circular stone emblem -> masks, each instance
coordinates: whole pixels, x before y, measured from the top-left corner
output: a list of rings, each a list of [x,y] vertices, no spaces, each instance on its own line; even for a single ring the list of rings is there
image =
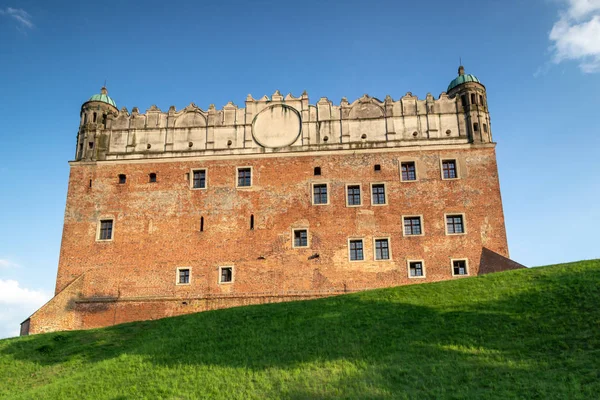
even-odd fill
[[[263,147],[275,148],[288,146],[293,144],[299,137],[301,133],[301,116],[297,110],[289,106],[282,104],[275,104],[263,110],[256,115],[252,124],[252,134],[255,141]]]

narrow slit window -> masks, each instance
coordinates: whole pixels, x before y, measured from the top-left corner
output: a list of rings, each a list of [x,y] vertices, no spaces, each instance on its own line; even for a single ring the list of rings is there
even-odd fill
[[[92,179],[89,179],[89,188],[92,188]]]
[[[476,96],[475,94],[471,94],[471,102],[472,104],[476,104]]]
[[[254,215],[251,215],[250,218],[250,230],[254,230]]]
[[[483,129],[484,133],[488,133],[488,129],[487,124],[483,124]]]
[[[466,95],[462,95],[461,98],[461,103],[463,107],[466,107],[468,104],[467,96]]]
[[[200,220],[200,232],[203,232],[204,230],[204,217],[202,216]]]
[[[95,123],[97,119],[97,114],[95,111],[93,114],[93,122]]]

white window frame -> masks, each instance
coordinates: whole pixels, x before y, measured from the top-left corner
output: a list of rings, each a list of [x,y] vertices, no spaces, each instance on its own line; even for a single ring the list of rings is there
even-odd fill
[[[451,272],[453,277],[463,277],[470,276],[470,269],[469,262],[468,258],[451,258]],[[466,267],[467,273],[463,275],[457,274],[454,273],[454,262],[457,261],[465,261],[465,265]]]
[[[237,189],[241,189],[252,188],[254,183],[254,174],[253,167],[251,166],[237,166],[236,168],[235,181],[235,186]],[[240,169],[250,169],[250,185],[248,186],[240,186],[238,185],[239,181],[239,173]]]
[[[412,182],[416,182],[419,180],[418,165],[417,160],[413,159],[402,159],[400,160],[399,161],[399,169],[400,181],[409,183]],[[402,164],[405,163],[412,163],[410,162],[414,163],[415,169],[415,179],[413,180],[404,180],[402,176]]]
[[[455,213],[444,213],[444,219],[443,223],[444,223],[445,234],[448,236],[457,236],[466,235],[467,233],[467,229],[465,213],[457,212]],[[447,219],[448,216],[456,216],[458,215],[462,216],[463,232],[461,233],[450,233],[448,232]]]
[[[291,229],[292,233],[292,238],[291,236],[292,242],[292,248],[296,248],[303,249],[310,248],[310,233],[308,228],[304,227],[297,227]],[[305,230],[307,235],[307,245],[305,246],[296,246],[295,243],[295,232],[298,231],[302,231]]]
[[[424,225],[424,219],[422,214],[416,214],[414,215],[402,215],[401,221],[402,233],[404,237],[417,237],[424,236],[425,232]],[[413,217],[418,217],[420,218],[421,226],[421,233],[419,234],[406,234],[404,222],[405,218],[415,218]]]
[[[235,279],[235,269],[233,265],[224,265],[218,267],[218,284],[223,285],[231,284],[234,283]],[[232,272],[232,277],[231,281],[227,282],[223,282],[221,281],[222,273],[222,269],[224,268],[231,268]]]
[[[426,277],[426,267],[423,259],[407,259],[407,270],[408,278],[411,279],[425,279]],[[410,265],[410,264],[415,262],[420,262],[422,266],[423,274],[422,276],[411,276]]]
[[[388,190],[387,183],[385,182],[374,182],[370,184],[370,188],[371,206],[387,206],[388,204]],[[375,204],[373,201],[374,196],[373,195],[373,186],[375,185],[383,185],[384,187],[384,203],[382,204]]]
[[[461,179],[462,175],[462,171],[461,171],[459,159],[456,157],[440,157],[440,169],[441,179],[445,181],[450,181],[457,180]],[[444,178],[443,162],[445,161],[454,161],[456,170],[456,178]]]
[[[191,190],[206,190],[208,187],[208,172],[207,168],[192,168],[190,169],[189,178],[189,185]],[[197,171],[204,171],[205,175],[205,187],[203,188],[196,188],[193,186],[194,182],[194,172]]]
[[[347,253],[348,257],[348,261],[353,263],[356,262],[365,262],[366,260],[365,247],[365,241],[363,237],[351,237],[347,239],[348,252]],[[359,260],[352,260],[351,257],[351,253],[350,242],[353,241],[358,241],[359,239],[362,243],[362,252],[363,258]]]
[[[391,238],[388,236],[383,236],[379,237],[373,237],[373,260],[379,262],[384,262],[391,261],[393,260],[392,255]],[[387,240],[388,246],[388,259],[377,259],[376,256],[377,250],[376,245],[376,241],[379,240]],[[364,254],[364,250],[363,248],[363,252]]]
[[[192,268],[190,267],[177,267],[176,270],[176,286],[186,286],[191,285],[192,279]],[[187,270],[185,269],[189,270],[189,282],[187,283],[182,283],[179,281],[180,275],[180,270]]]
[[[361,207],[363,204],[363,198],[362,185],[359,183],[347,183],[345,186],[345,195],[346,207]],[[359,204],[350,205],[348,201],[348,188],[351,186],[358,186],[359,190],[360,202]]]
[[[331,190],[330,183],[325,181],[313,181],[315,182],[311,182],[311,191],[310,189],[311,197],[311,204],[314,206],[323,206],[328,205],[330,204],[331,194]],[[314,186],[317,185],[326,185],[327,189],[327,202],[325,203],[314,203]]]
[[[115,232],[115,227],[116,225],[115,220],[116,220],[114,216],[105,216],[103,217],[99,217],[97,220],[96,238],[96,242],[111,242],[114,240]],[[109,239],[100,239],[101,225],[102,221],[108,221],[108,220],[112,221],[111,234],[111,238]]]

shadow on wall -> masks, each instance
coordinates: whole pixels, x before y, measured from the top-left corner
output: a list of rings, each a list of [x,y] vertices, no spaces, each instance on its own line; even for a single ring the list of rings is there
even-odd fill
[[[96,331],[65,332],[30,337],[25,340],[6,343],[1,353],[17,359],[48,365],[79,359],[92,363],[114,358],[124,353],[142,356],[147,361],[159,366],[204,365],[229,367],[262,372],[276,368],[291,369],[310,363],[349,362],[362,366],[354,374],[329,377],[328,385],[341,388],[369,383],[362,392],[369,398],[390,397],[380,395],[404,386],[408,397],[418,396],[418,386],[442,389],[470,378],[460,374],[473,370],[486,379],[470,394],[475,397],[494,392],[501,384],[524,384],[535,375],[548,382],[549,374],[556,374],[556,382],[569,379],[569,363],[584,350],[600,351],[596,322],[600,320],[600,291],[588,282],[600,282],[600,262],[596,261],[595,267],[573,272],[566,268],[559,273],[514,271],[513,285],[504,285],[503,274],[438,283],[378,290],[304,302],[250,306],[115,326]],[[284,398],[332,398],[306,388],[288,387]],[[596,332],[594,341],[580,340],[574,332],[585,335]],[[542,390],[552,394],[552,386]]]

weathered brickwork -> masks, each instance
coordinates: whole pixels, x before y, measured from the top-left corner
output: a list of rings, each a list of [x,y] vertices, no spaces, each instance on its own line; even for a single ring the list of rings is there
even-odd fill
[[[503,270],[501,259],[509,257],[495,155],[486,107],[478,107],[476,113],[485,113],[486,136],[473,136],[469,106],[455,106],[460,92],[453,97],[441,96],[454,107],[454,127],[464,126],[460,136],[434,139],[424,129],[402,140],[384,135],[378,141],[344,140],[344,127],[337,143],[303,144],[302,110],[308,109],[298,101],[298,116],[285,109],[270,112],[276,116],[251,125],[253,146],[215,151],[204,142],[204,154],[193,152],[184,157],[166,148],[154,155],[134,147],[111,152],[110,142],[128,143],[141,126],[126,132],[129,139],[115,139],[115,130],[98,126],[92,142],[87,120],[82,120],[77,160],[72,162],[55,297],[27,321],[30,333],[67,329],[82,329],[242,305],[314,298],[373,288],[436,281],[480,274],[480,263],[489,271]],[[361,122],[360,109],[374,130],[382,117],[358,101],[354,115]],[[420,216],[420,235],[406,235],[402,217]],[[448,234],[446,215],[461,215],[464,233]],[[314,184],[327,186],[327,204],[314,204]],[[401,163],[414,162],[416,180],[403,180]],[[385,204],[374,204],[371,186],[383,184]],[[350,241],[362,239],[362,260],[352,260]],[[307,230],[306,247],[294,247],[294,229]],[[348,186],[361,188],[359,205],[348,204]],[[238,186],[238,168],[250,169],[250,186]],[[454,162],[457,179],[444,179],[443,161]],[[293,147],[278,135],[273,125],[284,131],[299,135]],[[386,238],[389,250],[376,261],[376,239]],[[205,188],[193,188],[194,170],[204,170]],[[231,282],[220,282],[221,267],[232,267]],[[420,262],[421,276],[411,276],[409,262]],[[110,221],[111,232],[102,241],[101,221]],[[485,94],[480,83],[463,83],[466,89],[473,87]],[[178,268],[189,269],[189,279],[181,279]],[[92,100],[84,105],[83,110],[94,109]],[[324,138],[321,132],[311,132],[315,138]],[[452,260],[464,260],[463,265],[454,265]],[[110,114],[109,121],[122,114]],[[237,143],[248,140],[244,135]]]

